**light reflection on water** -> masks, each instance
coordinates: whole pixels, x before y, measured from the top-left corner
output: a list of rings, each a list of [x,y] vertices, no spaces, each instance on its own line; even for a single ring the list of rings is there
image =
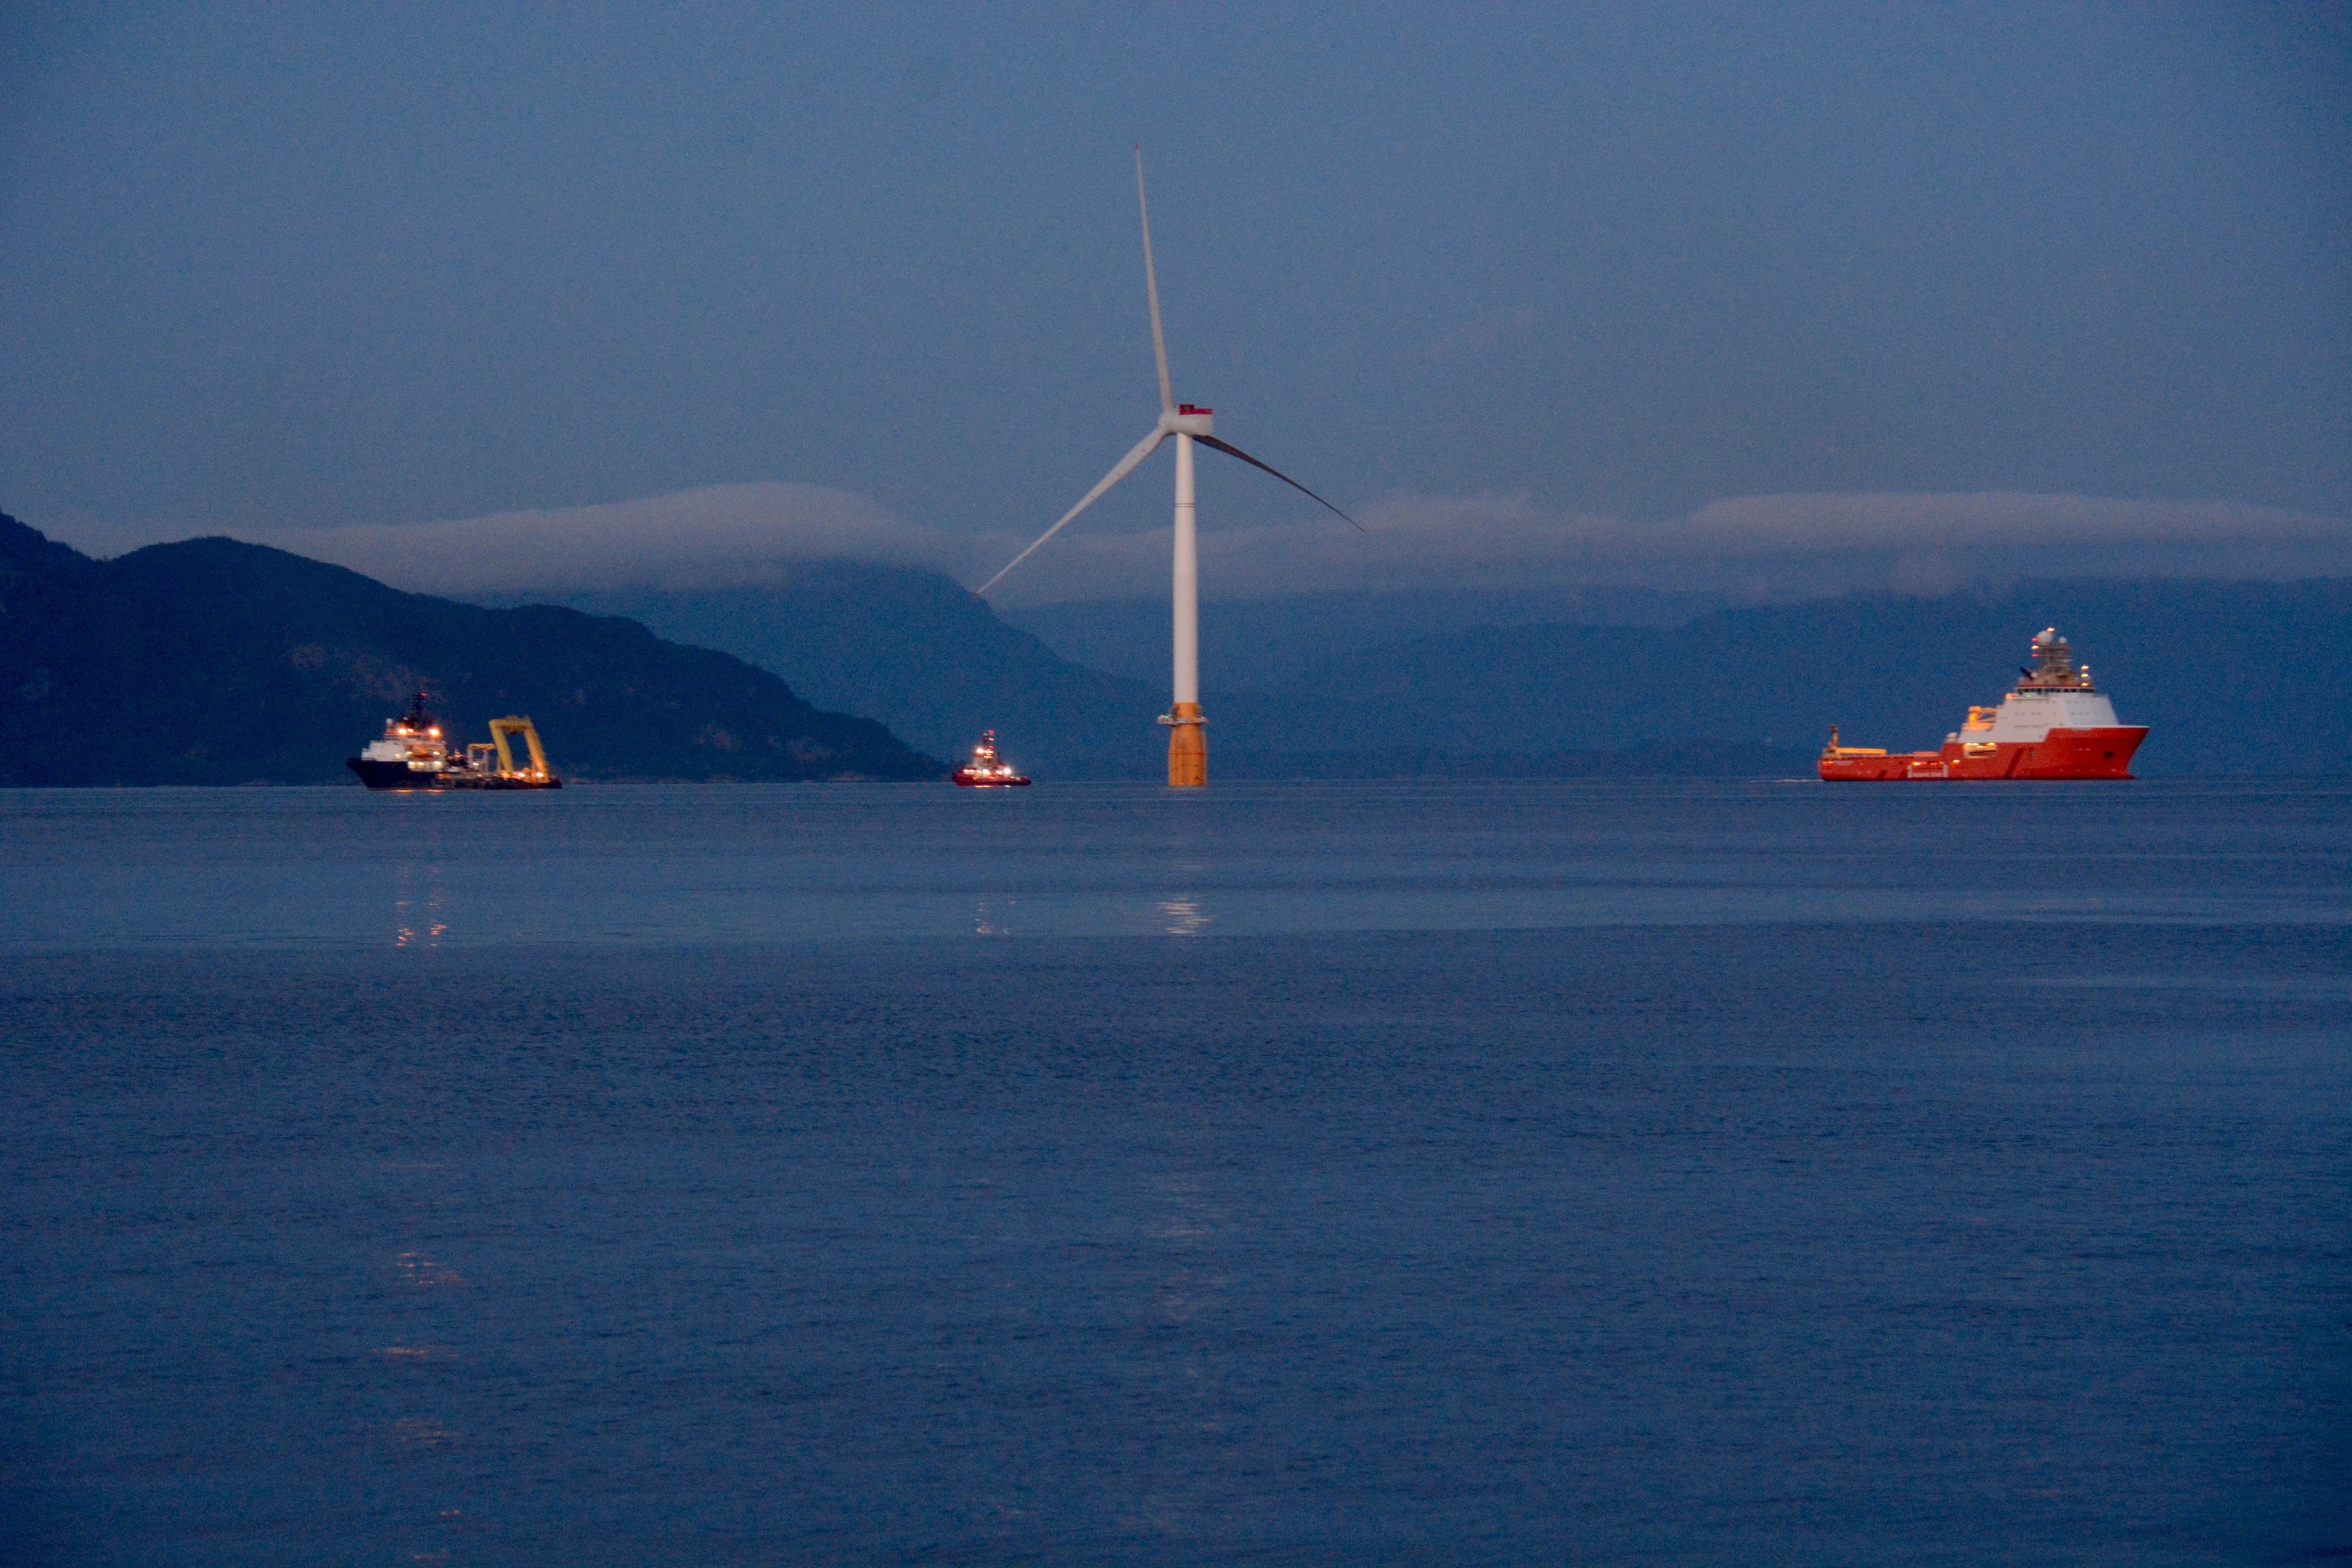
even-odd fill
[[[394,901],[395,947],[437,947],[448,928],[442,917],[448,897],[440,865],[402,863],[393,868],[398,895]],[[421,881],[425,887],[421,899],[417,894],[416,886]]]
[[[415,1289],[432,1289],[462,1283],[462,1277],[453,1268],[420,1253],[405,1250],[396,1256],[394,1262],[397,1279],[402,1285]]]
[[[1832,788],[1798,784],[1665,781],[1640,784],[1233,785],[1180,803],[1158,786],[1042,786],[1023,812],[961,812],[950,788],[611,785],[457,801],[332,790],[0,793],[0,866],[20,895],[0,904],[0,946],[352,946],[372,942],[369,889],[393,888],[390,941],[398,949],[530,942],[702,944],[945,936],[1260,935],[1334,931],[1537,929],[1618,924],[1948,920],[2340,923],[2352,917],[2352,788],[2153,781],[2116,786]],[[2278,860],[2282,835],[2304,834],[2298,863]]]
[[[1158,789],[1035,790],[1021,809],[954,812],[950,790],[601,789],[408,806],[352,789],[0,796],[0,1130],[11,1267],[1,1273],[0,1557],[16,1518],[58,1521],[58,1560],[205,1563],[441,1561],[1874,1561],[2133,1563],[2315,1560],[2346,1538],[2341,1266],[2352,793],[2334,785],[1881,791],[1707,784],[1223,788],[1175,805]]]
[[[1190,898],[1177,898],[1160,902],[1157,908],[1165,923],[1162,929],[1166,934],[1179,936],[1197,936],[1210,925],[1211,918],[1203,912],[1200,901]]]

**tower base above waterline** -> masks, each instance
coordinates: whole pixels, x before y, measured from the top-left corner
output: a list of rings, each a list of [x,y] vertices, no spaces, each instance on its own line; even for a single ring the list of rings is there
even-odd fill
[[[1168,763],[1168,782],[1171,787],[1204,787],[1208,782],[1204,717],[1198,702],[1173,703],[1171,713],[1161,716],[1160,723],[1170,726]]]

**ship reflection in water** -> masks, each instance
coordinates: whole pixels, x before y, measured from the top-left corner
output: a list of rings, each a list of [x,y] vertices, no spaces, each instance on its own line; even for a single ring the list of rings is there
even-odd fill
[[[395,874],[401,887],[394,903],[395,925],[394,945],[397,948],[437,948],[449,927],[443,917],[446,895],[438,866],[427,869],[428,883],[421,901],[411,885],[416,877],[413,867],[402,866]]]

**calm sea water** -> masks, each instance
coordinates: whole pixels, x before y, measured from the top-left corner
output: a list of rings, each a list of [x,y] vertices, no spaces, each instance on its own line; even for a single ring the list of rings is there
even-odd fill
[[[1676,784],[1221,786],[1193,798],[1150,788],[582,787],[548,796],[392,798],[351,789],[0,794],[0,1016],[6,1260],[0,1280],[0,1555],[11,1562],[204,1563],[992,1562],[2295,1563],[2352,1553],[2352,784],[1853,785]]]

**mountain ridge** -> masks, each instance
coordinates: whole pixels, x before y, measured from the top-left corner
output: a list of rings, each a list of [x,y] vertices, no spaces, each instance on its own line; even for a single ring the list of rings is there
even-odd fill
[[[2034,632],[2053,624],[2070,636],[2127,722],[2152,726],[2137,768],[2147,773],[2343,769],[2352,753],[2352,579],[2254,581],[2149,578],[2032,581],[1928,595],[1865,592],[1780,605],[1737,606],[1664,595],[1589,595],[1561,601],[1591,621],[1546,621],[1541,595],[1504,595],[1509,625],[1470,625],[1477,596],[1454,595],[1431,637],[1375,637],[1370,627],[1411,628],[1403,600],[1323,595],[1236,614],[1203,661],[1213,773],[1274,768],[1283,776],[1343,776],[1349,763],[1424,775],[1431,757],[1482,759],[1501,776],[1531,776],[1607,753],[1642,771],[1715,773],[1745,748],[1759,771],[1780,772],[1791,751],[1816,752],[1835,723],[1850,744],[1934,747],[1972,704],[1999,700]],[[1047,777],[1161,777],[1166,685],[1092,668],[1066,654],[1153,637],[1166,608],[1115,600],[1091,628],[1078,606],[1003,616],[949,580],[919,568],[817,562],[783,585],[698,595],[646,591],[571,601],[637,616],[671,637],[716,645],[940,750],[958,749],[993,725],[1013,759]],[[1121,668],[1139,670],[1152,649],[1130,650]]]
[[[908,748],[871,719],[817,710],[776,677],[719,651],[665,643],[637,623],[543,605],[496,610],[396,590],[341,567],[221,537],[152,545],[110,561],[94,561],[0,513],[0,785],[33,785],[352,782],[343,764],[417,689],[431,691],[455,741],[480,732],[494,714],[532,710],[558,770],[571,778],[918,779],[944,777],[945,764]]]
[[[436,683],[459,726],[535,706],[560,767],[578,777],[935,777],[986,728],[996,728],[1010,760],[1045,780],[1162,778],[1164,685],[1089,667],[935,571],[858,561],[802,562],[781,582],[723,591],[640,590],[483,606],[403,593],[341,568],[229,539],[186,541],[96,562],[7,519],[0,543],[0,783],[312,781],[331,777],[416,680]],[[1738,606],[1668,595],[1439,593],[1433,626],[1394,593],[1256,605],[1233,622],[1209,664],[1213,777],[1569,777],[1619,771],[1658,774],[1785,773],[1837,724],[1849,744],[1934,746],[1971,703],[1997,700],[2032,632],[2053,624],[2072,637],[2127,722],[2150,725],[2142,773],[2344,770],[2352,740],[2352,578],[2284,583],[2153,578],[2032,582],[1934,595],[1853,594],[1793,604]],[[1118,602],[1090,629],[1081,606],[1056,611],[1070,640],[1148,657],[1154,606]],[[194,728],[197,743],[157,751],[152,740]],[[311,736],[299,759],[281,742],[294,731]]]

